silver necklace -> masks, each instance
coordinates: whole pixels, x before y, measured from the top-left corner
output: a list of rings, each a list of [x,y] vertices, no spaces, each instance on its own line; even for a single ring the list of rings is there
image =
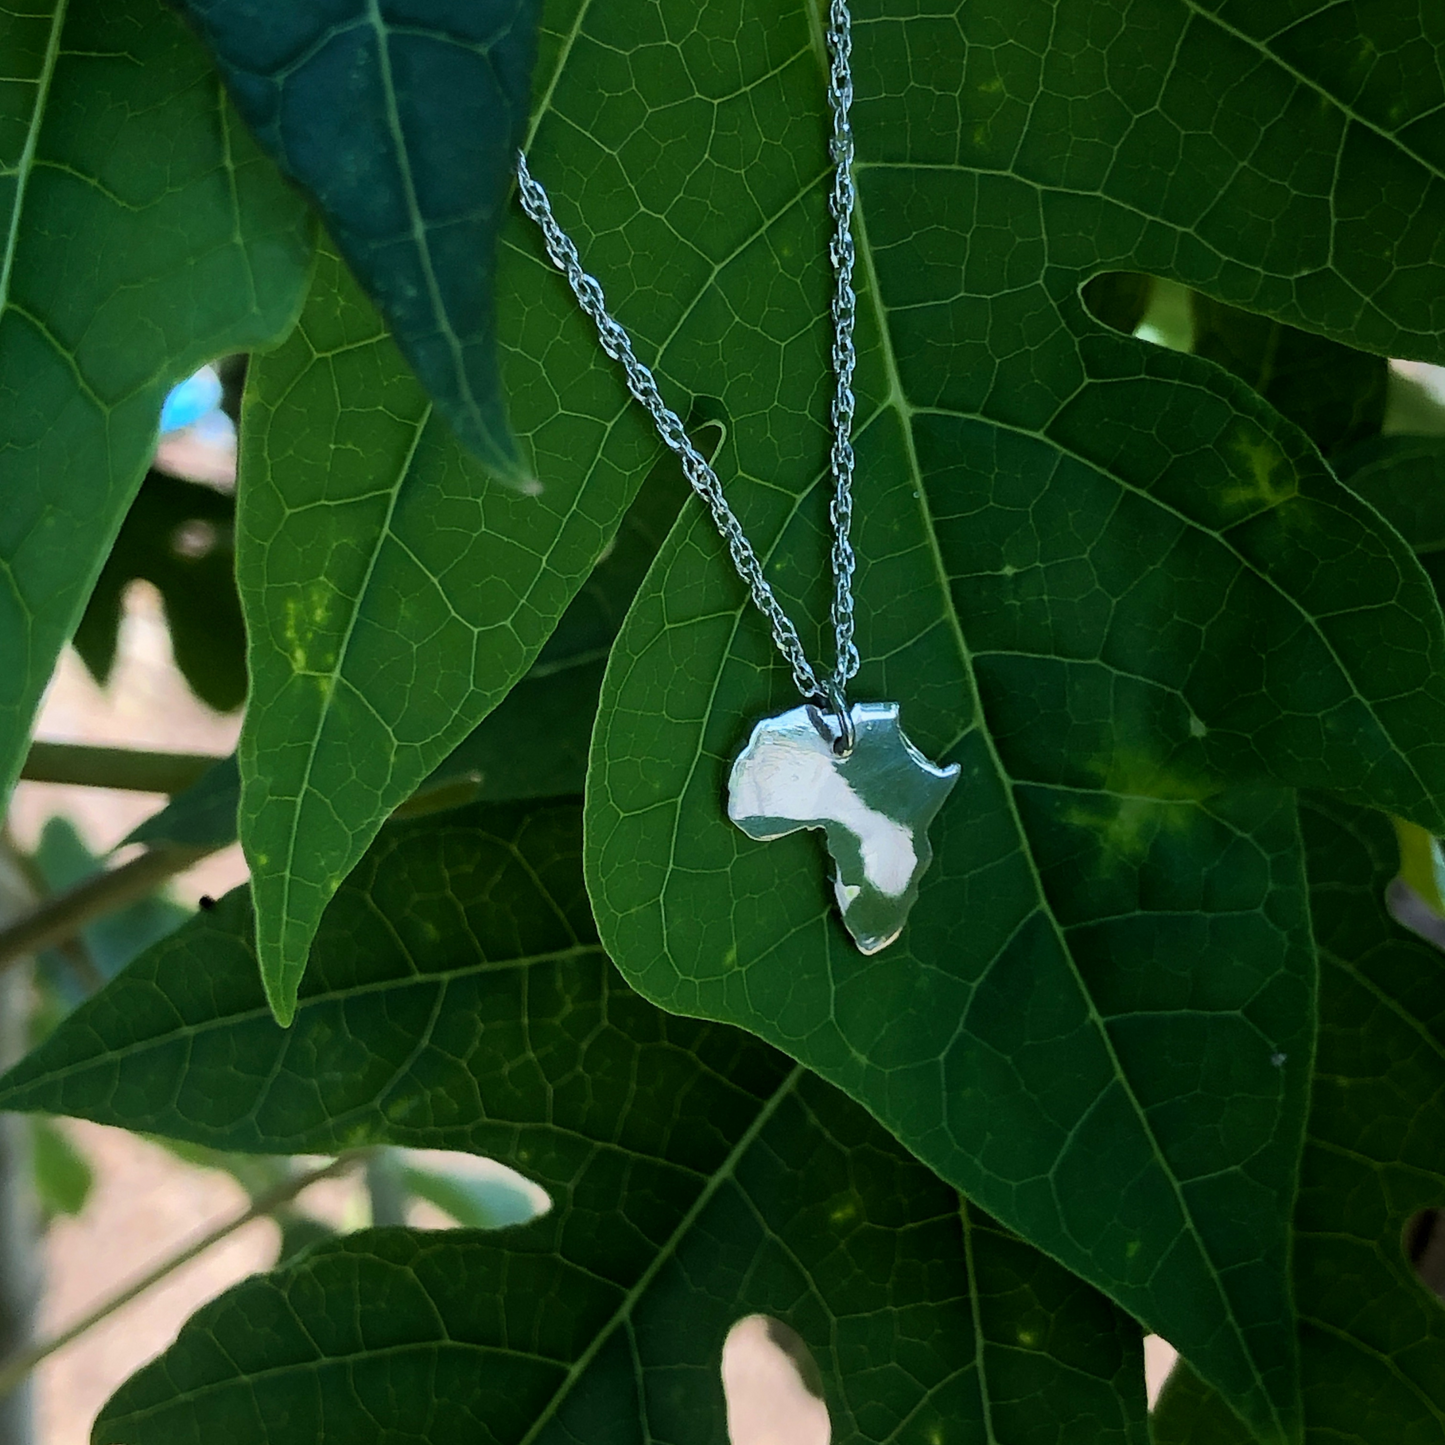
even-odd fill
[[[827,35],[834,177],[829,206],[836,224],[829,255],[835,273],[831,474],[834,671],[820,680],[714,472],[663,399],[651,370],[637,358],[626,329],[607,311],[602,286],[582,268],[576,246],[555,220],[547,194],[518,154],[517,171],[522,208],[541,229],[549,258],[565,276],[582,310],[594,322],[603,351],[622,366],[630,393],[649,413],[663,441],[681,460],[684,475],[709,511],[804,700],[802,706],[757,723],[730,771],[728,815],[749,837],[768,842],[804,828],[821,828],[835,864],[834,890],[843,922],[862,953],[874,954],[898,938],[933,855],[927,830],[960,775],[958,763],[940,769],[924,757],[901,731],[898,703],[847,703],[846,689],[861,664],[854,638],[853,577],[857,561],[850,541],[854,455],[852,448],[855,298],[852,281],[855,253],[850,227],[854,208],[850,15],[845,0],[831,0]]]

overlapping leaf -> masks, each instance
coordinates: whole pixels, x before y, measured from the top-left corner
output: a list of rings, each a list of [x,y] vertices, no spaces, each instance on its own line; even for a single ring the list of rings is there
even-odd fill
[[[436,767],[420,788],[428,801],[466,781],[471,800],[487,802],[581,794],[585,778],[586,755],[607,653],[643,573],[660,546],[686,492],[675,463],[664,459],[649,476],[620,525],[612,546],[572,602],[521,683]],[[129,835],[128,842],[167,841],[222,846],[235,840],[241,781],[234,757],[222,761]]]
[[[121,8],[94,0],[50,0],[2,12],[6,78],[0,108],[0,435],[0,795],[6,794],[22,759],[32,716],[59,650],[73,628],[144,472],[167,388],[216,353],[271,343],[289,324],[299,305],[311,248],[304,206],[281,181],[225,102],[200,49],[161,0],[138,0]]]
[[[497,359],[496,254],[515,158],[527,121],[540,0],[294,0],[284,5],[257,5],[254,0],[178,0],[200,28],[242,113],[285,172],[314,196],[340,249],[379,306],[399,344],[464,445],[514,479],[524,467],[507,424]]]
[[[1445,1087],[1445,972],[1439,952],[1395,923],[1385,909],[1385,889],[1396,869],[1396,852],[1389,822],[1377,814],[1314,797],[1302,807],[1315,927],[1321,950],[1321,1031],[1293,1248],[1307,1441],[1349,1440],[1354,1445],[1436,1445],[1445,1439],[1445,1309],[1416,1276],[1403,1250],[1406,1227],[1417,1210],[1445,1206],[1445,1176],[1439,1144],[1439,1106]],[[1244,1445],[1249,1436],[1187,1367],[1178,1369],[1153,1418],[1157,1445]]]
[[[835,1440],[931,1440],[964,1429],[1003,1445],[1142,1445],[1144,1425],[1138,1328],[1099,1295],[968,1207],[838,1092],[741,1032],[664,1015],[623,986],[598,948],[582,889],[578,806],[476,810],[388,831],[342,889],[323,921],[293,1027],[283,1031],[270,1019],[255,968],[247,903],[239,891],[132,966],[7,1079],[5,1107],[38,1108],[48,1099],[75,1113],[224,1148],[327,1151],[376,1141],[479,1150],[522,1170],[551,1192],[553,1210],[528,1226],[493,1234],[372,1232],[314,1250],[292,1268],[245,1284],[193,1319],[172,1349],[122,1390],[96,1425],[98,1444],[159,1445],[183,1438],[307,1445],[316,1440],[450,1442],[461,1439],[725,1442],[719,1352],[730,1324],[757,1310],[786,1319],[811,1346],[823,1372]]]
[[[251,700],[239,748],[242,795],[239,832],[252,870],[261,966],[277,1017],[289,1018],[317,920],[330,897],[386,819],[526,673],[617,528],[652,446],[640,420],[623,412],[621,387],[585,352],[573,370],[567,429],[550,427],[557,403],[553,379],[520,354],[513,357],[514,410],[547,479],[535,495],[504,486],[455,442],[340,261],[324,252],[307,306],[290,341],[253,365],[243,428],[237,566],[250,643]],[[558,278],[514,252],[515,279],[532,293],[513,318],[532,355],[581,329]]]
[[[720,807],[729,761],[754,719],[795,701],[717,541],[700,518],[674,533],[622,631],[604,688],[589,783],[589,881],[604,937],[627,977],[664,1007],[742,1023],[840,1083],[946,1177],[1182,1344],[1264,1438],[1292,1438],[1299,1428],[1284,1263],[1309,1056],[1310,983],[1294,847],[1285,801],[1242,821],[1221,789],[1240,782],[1325,785],[1441,827],[1445,650],[1427,582],[1396,536],[1336,481],[1303,435],[1219,369],[1111,333],[1082,307],[1078,289],[1097,271],[1151,272],[1364,348],[1439,357],[1445,198],[1422,140],[1441,125],[1430,66],[1381,114],[1296,48],[1278,4],[1223,18],[1173,0],[1124,5],[973,0],[939,14],[855,7],[862,298],[857,538],[862,697],[898,698],[914,739],[964,772],[936,830],[937,858],[905,940],[873,962],[858,959],[829,915],[823,861],[809,840],[753,845],[730,828]],[[730,420],[725,481],[791,612],[825,655],[826,304],[822,64],[817,29],[761,5],[714,19],[712,61],[674,41],[700,123],[689,146],[658,33],[588,12],[572,51],[615,53],[673,139],[657,164],[636,144],[636,120],[596,109],[584,136],[544,116],[535,149],[565,151],[564,187],[599,240],[585,255],[628,292],[627,324],[668,341],[662,369],[682,392],[713,391]],[[1194,1062],[1224,1057],[1259,1074],[1222,1126],[1202,1100],[1240,1095],[1240,1080],[1201,1087]],[[708,250],[696,263],[679,247],[667,289],[648,284],[661,214]],[[754,199],[795,173],[756,137],[809,127],[790,155],[803,184]],[[749,198],[732,229],[703,228],[721,194]],[[1368,36],[1421,25],[1374,8],[1356,16]],[[598,213],[621,170],[636,201]],[[1243,999],[1267,1010],[1267,1025],[1238,1017]],[[1243,923],[1225,950],[1218,911]]]

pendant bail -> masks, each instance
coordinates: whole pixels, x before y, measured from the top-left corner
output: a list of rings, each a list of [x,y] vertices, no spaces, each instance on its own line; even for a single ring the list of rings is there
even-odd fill
[[[815,728],[837,758],[844,759],[850,756],[856,745],[856,730],[843,688],[835,676],[820,684],[819,694],[808,704],[809,716]]]

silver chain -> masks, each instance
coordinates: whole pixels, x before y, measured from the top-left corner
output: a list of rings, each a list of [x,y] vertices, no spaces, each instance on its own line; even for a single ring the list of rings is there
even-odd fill
[[[850,15],[845,0],[831,0],[827,40],[831,62],[828,89],[833,126],[829,149],[835,172],[829,204],[836,225],[829,252],[836,280],[832,311],[834,330],[832,361],[837,383],[831,411],[833,434],[830,464],[835,489],[830,505],[834,594],[831,612],[837,659],[833,675],[820,684],[793,623],[779,603],[712,467],[690,440],[678,415],[665,404],[651,370],[637,358],[626,329],[607,311],[602,285],[583,269],[576,246],[557,223],[544,187],[532,177],[523,154],[518,153],[517,170],[521,206],[542,231],[548,256],[567,279],[583,312],[595,323],[603,352],[623,366],[629,392],[648,411],[665,445],[679,456],[687,480],[708,508],[737,571],[770,626],[775,643],[791,668],[793,681],[806,700],[823,703],[844,721],[846,684],[859,670],[859,656],[854,639],[853,575],[857,564],[850,540],[854,459],[851,437],[855,406],[852,382],[857,357],[853,340],[856,300],[852,282],[855,251],[850,229],[856,196],[851,175],[854,149],[849,113],[852,99]]]

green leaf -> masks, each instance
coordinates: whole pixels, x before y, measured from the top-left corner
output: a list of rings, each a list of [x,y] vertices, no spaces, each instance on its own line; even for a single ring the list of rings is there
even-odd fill
[[[95,1441],[361,1442],[492,1440],[726,1440],[718,1356],[730,1324],[753,1311],[782,1317],[805,1337],[823,1371],[836,1439],[929,1439],[961,1428],[1019,1445],[1143,1444],[1142,1361],[1138,1327],[1082,1282],[975,1213],[846,1098],[745,1033],[666,1016],[625,988],[597,947],[580,878],[580,810],[574,805],[489,807],[386,831],[325,914],[292,1028],[282,1031],[269,1016],[253,960],[246,894],[240,889],[130,968],[7,1078],[2,1106],[29,1110],[56,1096],[73,1112],[222,1147],[316,1151],[379,1143],[475,1150],[526,1173],[552,1195],[551,1212],[505,1232],[428,1234],[377,1230],[313,1249],[296,1268],[244,1285],[195,1318],[169,1353],[122,1390],[98,1424]]]
[[[94,1183],[93,1171],[85,1157],[53,1121],[42,1115],[30,1119],[30,1138],[35,1189],[41,1208],[49,1215],[78,1215],[84,1208]]]
[[[857,578],[862,697],[899,699],[908,733],[932,756],[964,770],[934,836],[938,855],[904,941],[872,962],[857,958],[830,915],[824,866],[814,840],[748,843],[722,814],[729,761],[756,719],[797,701],[709,523],[695,513],[679,525],[639,595],[608,666],[588,777],[588,879],[604,939],[628,979],[661,1006],[749,1027],[842,1086],[946,1178],[1192,1353],[1265,1439],[1298,1437],[1285,1256],[1309,1060],[1310,957],[1289,807],[1278,794],[1225,792],[1236,783],[1329,786],[1445,827],[1445,633],[1418,564],[1277,412],[1217,367],[1110,332],[1081,305],[1079,287],[1101,271],[1147,272],[1366,349],[1440,357],[1442,189],[1408,125],[1438,108],[1438,73],[1427,52],[1365,125],[1357,90],[1296,44],[1274,4],[1218,19],[1207,6],[972,1],[943,15],[858,6],[856,42],[860,273]],[[685,42],[613,9],[584,16],[568,63],[614,94],[625,58],[651,46],[678,65],[631,66],[636,104],[543,117],[531,159],[625,324],[656,346],[665,391],[713,395],[730,423],[721,476],[787,610],[825,661],[828,324],[822,52],[802,6],[710,9]],[[1239,1079],[1202,1084],[1190,1071],[1202,1057],[1250,1070],[1250,1105],[1216,1133],[1217,1100],[1241,1094]],[[1159,957],[1196,960],[1191,978],[1237,982],[1229,1001],[1144,972]],[[1379,11],[1359,21],[1392,54],[1420,21]],[[663,158],[636,139],[643,115],[668,129]],[[1219,967],[1206,964],[1226,916],[1240,932]],[[703,242],[668,249],[658,216]],[[1240,1017],[1243,1000],[1269,1001],[1266,1020]],[[1394,207],[1421,220],[1398,236]]]
[[[179,0],[209,46],[240,110],[280,167],[317,201],[333,238],[383,315],[411,365],[464,446],[515,481],[527,474],[506,419],[497,355],[496,255],[518,148],[525,134],[541,0],[341,0],[297,0],[275,7],[252,0]]]
[[[496,801],[581,794],[585,781],[587,755],[606,659],[628,608],[650,564],[656,556],[688,492],[676,461],[669,455],[656,464],[644,482],[602,560],[572,602],[525,677],[429,777],[433,786],[470,773],[478,778],[478,800]]]
[[[237,840],[237,814],[241,792],[240,772],[236,756],[232,754],[213,763],[196,782],[178,794],[162,809],[142,822],[124,839],[124,843],[174,843],[221,848]]]
[[[1302,428],[1327,457],[1377,436],[1385,416],[1388,363],[1385,359],[1194,294],[1194,353],[1220,364],[1245,381],[1285,416]]]
[[[170,385],[221,352],[270,344],[291,324],[300,301],[312,245],[305,209],[248,137],[210,73],[204,54],[160,0],[136,0],[122,7],[96,0],[42,0],[3,20],[6,82],[0,92],[0,428],[6,441],[0,459],[0,669],[0,797],[6,794],[23,757],[32,718],[61,646],[75,626],[154,447],[161,404]]]
[[[124,592],[133,578],[151,581],[161,595],[176,663],[197,696],[219,712],[240,707],[246,696],[245,637],[234,577],[234,498],[153,469],[149,471],[122,524],[72,641],[92,675],[103,684],[108,681],[115,656]]]
[[[520,354],[512,354],[516,418],[528,433],[547,482],[535,496],[501,486],[453,440],[339,259],[323,253],[310,297],[293,338],[252,367],[243,428],[237,569],[250,640],[251,698],[239,748],[241,779],[240,834],[251,868],[262,972],[278,1018],[289,1019],[316,919],[390,812],[419,786],[528,670],[612,538],[656,447],[642,419],[629,413],[619,381],[603,373],[605,359],[583,358],[573,374],[584,391],[565,427],[556,428],[553,384]],[[581,328],[564,291],[530,303],[516,320],[532,343]],[[511,263],[537,289],[542,263],[517,251]],[[617,625],[586,617],[585,626],[600,637]],[[586,697],[567,702],[584,710],[572,729],[585,725]],[[601,384],[586,385],[590,365]]]
[[[292,1028],[270,1020],[253,963],[243,889],[135,965],[12,1074],[2,1103],[26,1109],[55,1094],[76,1112],[217,1146],[316,1151],[379,1142],[483,1151],[538,1181],[554,1199],[548,1215],[503,1233],[429,1235],[377,1230],[312,1250],[296,1269],[250,1283],[197,1317],[170,1353],[122,1391],[97,1427],[97,1442],[248,1441],[458,1441],[487,1428],[491,1438],[726,1441],[718,1359],[728,1326],[751,1311],[784,1317],[810,1343],[826,1379],[836,1439],[931,1438],[931,1432],[994,1427],[1007,1442],[1143,1442],[1142,1362],[1138,1327],[1081,1282],[972,1211],[844,1097],[740,1031],[667,1017],[626,989],[596,946],[582,889],[578,806],[483,809],[385,833],[327,910]],[[348,1325],[330,1313],[343,1279]],[[416,1410],[417,1380],[436,1409]]]
[[[1438,1101],[1445,1086],[1445,978],[1440,952],[1391,920],[1384,899],[1398,859],[1390,823],[1377,814],[1312,795],[1302,805],[1315,926],[1321,949],[1320,1035],[1293,1247],[1307,1440],[1313,1442],[1348,1440],[1354,1445],[1436,1445],[1445,1439],[1445,1310],[1415,1274],[1404,1252],[1405,1228],[1418,1210],[1445,1205],[1445,1175],[1438,1142]],[[1247,1439],[1189,1368],[1178,1367],[1154,1413],[1154,1435],[1160,1445],[1244,1445]]]

